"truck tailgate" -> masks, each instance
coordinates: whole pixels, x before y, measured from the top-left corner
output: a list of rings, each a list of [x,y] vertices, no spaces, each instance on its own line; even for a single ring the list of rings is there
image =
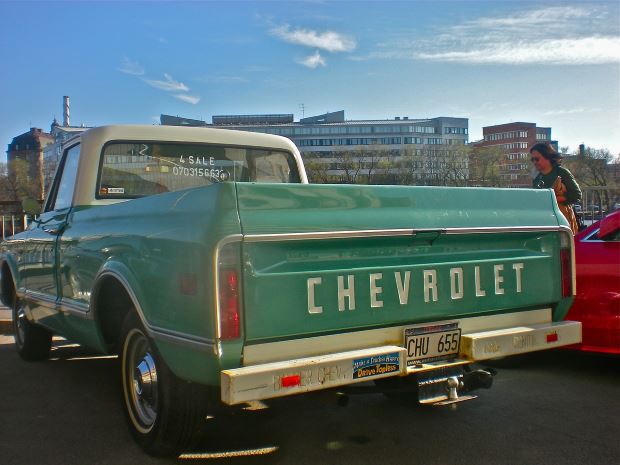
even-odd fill
[[[499,189],[472,189],[381,186],[287,185],[265,185],[237,184],[237,193],[243,236],[243,290],[246,303],[244,317],[246,342],[257,342],[397,325],[435,321],[551,306],[561,300],[560,237],[556,206],[550,191]]]

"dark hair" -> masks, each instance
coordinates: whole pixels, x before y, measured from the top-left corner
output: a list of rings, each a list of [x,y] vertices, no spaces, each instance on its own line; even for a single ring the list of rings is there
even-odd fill
[[[542,155],[542,156],[548,160],[554,165],[561,165],[563,157],[557,152],[555,150],[549,143],[538,143],[530,148],[530,155],[534,151],[536,151]]]

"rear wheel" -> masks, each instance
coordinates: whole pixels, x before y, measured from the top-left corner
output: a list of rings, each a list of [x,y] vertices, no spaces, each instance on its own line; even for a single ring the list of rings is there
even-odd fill
[[[177,454],[192,447],[203,438],[206,426],[206,396],[203,389],[178,379],[168,368],[154,346],[136,315],[132,312],[127,317],[123,326],[121,356],[121,375],[125,412],[132,435],[146,452],[153,455],[170,455]]]
[[[51,348],[52,334],[48,330],[33,323],[28,320],[25,312],[25,308],[22,301],[15,296],[13,299],[12,311],[13,327],[15,338],[15,344],[18,352],[22,359],[29,361],[38,361],[47,359]]]

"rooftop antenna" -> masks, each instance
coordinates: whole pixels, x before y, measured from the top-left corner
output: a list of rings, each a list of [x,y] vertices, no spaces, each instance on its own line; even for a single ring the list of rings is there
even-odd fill
[[[302,118],[306,117],[305,116],[305,105],[304,103],[300,103],[299,105],[302,113]]]

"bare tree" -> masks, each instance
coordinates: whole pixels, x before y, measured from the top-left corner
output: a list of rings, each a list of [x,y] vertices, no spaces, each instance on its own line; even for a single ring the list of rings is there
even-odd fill
[[[400,184],[409,185],[430,185],[463,186],[468,185],[469,173],[469,148],[463,146],[441,145],[427,145],[422,147],[407,147],[398,164],[398,180]]]
[[[308,152],[303,154],[304,164],[308,178],[310,183],[328,183],[333,182],[333,177],[328,173],[329,167],[328,163],[321,159],[320,153],[314,152]]]
[[[612,191],[619,188],[612,174],[612,166],[615,159],[609,150],[586,147],[583,153],[575,151],[574,156],[566,159],[564,163],[567,168],[572,172],[580,186],[585,190],[589,187],[591,187],[594,202],[609,207],[611,199],[613,195]],[[599,189],[603,187],[607,187],[610,189]]]
[[[469,170],[470,180],[470,185],[488,187],[500,187],[505,185],[500,173],[500,167],[506,157],[499,146],[491,146],[489,147],[477,147],[472,150],[470,154]]]
[[[19,159],[15,159],[7,164],[3,164],[0,170],[0,192],[4,200],[11,201],[20,201],[26,198],[32,198],[40,200],[42,195],[40,191],[40,187],[36,181],[31,179],[29,172],[29,165],[25,160]]]
[[[464,186],[468,185],[469,177],[469,155],[471,151],[471,148],[463,146],[444,146],[441,157],[443,158],[441,168],[445,186]]]
[[[334,161],[334,168],[341,173],[337,176],[339,182],[345,184],[356,184],[359,176],[363,167],[363,160],[358,154],[357,157],[354,151],[343,150],[332,152],[332,154]]]
[[[353,152],[353,158],[359,158],[361,165],[361,169],[360,178],[364,178],[366,184],[377,184],[389,182],[389,177],[390,171],[394,165],[393,159],[395,151],[391,151],[386,149],[379,150],[373,149],[370,150],[364,149]]]
[[[376,174],[373,176],[372,183],[377,184],[396,184],[397,174],[398,174],[397,163],[397,158],[400,154],[400,150],[386,150],[381,152],[380,153],[379,160],[376,167]]]

